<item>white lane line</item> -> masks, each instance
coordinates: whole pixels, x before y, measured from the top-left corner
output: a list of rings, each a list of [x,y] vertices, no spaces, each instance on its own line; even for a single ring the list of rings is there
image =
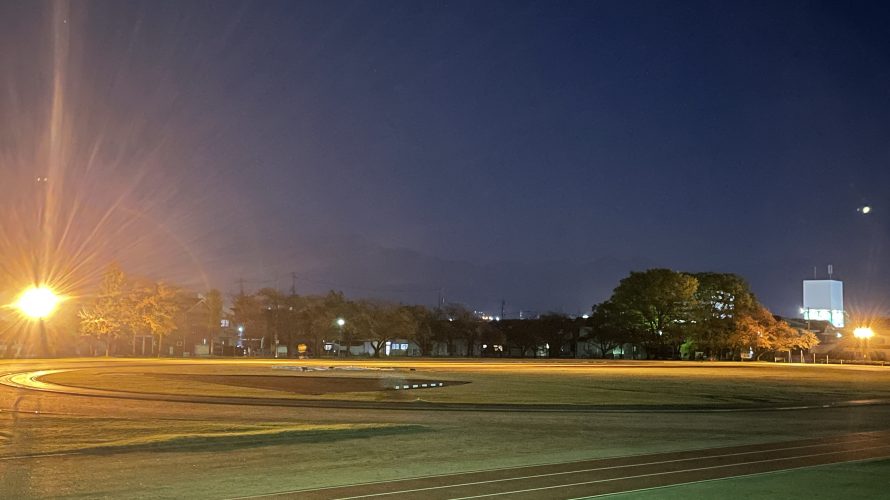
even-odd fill
[[[847,450],[814,454],[783,458],[770,459],[733,464],[687,469],[679,471],[673,471],[657,473],[645,474],[615,478],[573,483],[495,493],[463,497],[456,497],[451,500],[466,500],[515,494],[563,488],[618,481],[692,472],[765,463],[815,457],[868,450],[890,448],[890,444],[881,446],[860,448],[856,450]],[[352,498],[362,498],[360,497],[349,497]],[[860,461],[863,459],[858,459],[855,461]]]
[[[694,457],[644,463],[593,468],[575,470],[498,479],[427,487],[346,497],[338,497],[338,500],[349,500],[418,492],[497,483],[581,473],[639,467],[668,464],[673,463],[747,455],[764,452],[764,450],[754,451],[699,457]],[[770,452],[803,449],[830,445],[838,443],[824,443],[765,450]],[[874,441],[867,439],[854,440],[842,444],[851,444],[859,442]],[[736,465],[743,465],[747,463],[758,463],[756,462],[744,462]],[[644,476],[628,476],[632,477],[646,477]],[[890,447],[889,444],[881,447]],[[699,469],[686,469],[690,471]],[[816,455],[804,455],[808,456],[818,456]]]

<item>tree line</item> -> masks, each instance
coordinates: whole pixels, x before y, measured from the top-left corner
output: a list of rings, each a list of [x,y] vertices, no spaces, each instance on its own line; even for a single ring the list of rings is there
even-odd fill
[[[632,272],[617,285],[610,299],[594,307],[590,320],[591,336],[606,349],[624,343],[645,346],[652,357],[679,357],[685,352],[701,352],[707,357],[723,359],[738,359],[744,352],[756,359],[761,359],[764,355],[798,349],[810,349],[820,342],[812,332],[793,328],[772,313],[758,301],[743,278],[735,274],[706,272],[700,273],[687,273],[664,269],[652,269],[641,272]]]
[[[162,350],[164,339],[179,328],[178,316],[184,307],[180,290],[163,282],[129,279],[117,264],[111,264],[103,275],[96,295],[80,304],[77,310],[78,332],[81,336],[91,337],[103,341],[106,356],[110,354],[113,346],[121,339],[128,336],[133,339],[133,350],[135,354],[135,339],[137,335],[146,335],[156,338],[158,342],[158,355]]]
[[[349,300],[336,291],[322,296],[285,295],[275,289],[264,289],[254,294],[236,296],[232,310],[234,320],[247,328],[290,344],[308,339],[315,353],[320,353],[320,342],[325,339],[348,344],[356,340],[370,342],[373,356],[379,356],[386,342],[411,339],[422,355],[587,357],[610,357],[618,353],[623,356],[658,358],[692,357],[698,352],[709,358],[738,359],[744,355],[758,360],[767,354],[814,347],[820,341],[812,332],[795,329],[773,314],[757,300],[746,281],[738,275],[725,273],[687,273],[664,269],[633,272],[620,282],[609,299],[592,307],[591,312],[578,318],[551,312],[534,319],[486,321],[460,305],[447,305],[435,308],[373,300]],[[344,323],[337,327],[337,318],[344,318]]]
[[[316,295],[289,294],[270,288],[231,296],[231,307],[226,309],[221,292],[212,289],[202,295],[204,328],[213,346],[214,336],[222,333],[220,321],[225,319],[234,327],[243,329],[243,337],[262,339],[264,346],[287,345],[288,355],[298,355],[297,345],[304,344],[307,355],[322,356],[326,342],[348,347],[359,343],[370,346],[370,356],[381,357],[388,342],[409,341],[418,355],[433,356],[602,357],[668,358],[693,357],[696,352],[716,359],[737,359],[746,354],[758,360],[768,353],[815,347],[819,340],[810,332],[796,330],[774,315],[756,299],[745,280],[731,273],[684,273],[663,268],[631,273],[619,282],[609,299],[592,307],[589,313],[576,318],[553,312],[534,319],[487,321],[461,305],[449,304],[434,308],[370,299],[349,299],[339,292]],[[103,275],[96,294],[77,305],[77,327],[79,335],[103,341],[106,355],[112,353],[112,346],[132,343],[132,349],[119,349],[121,353],[136,352],[136,336],[151,336],[157,339],[158,353],[169,335],[184,328],[184,312],[197,298],[172,285],[129,277],[116,265],[111,265]]]

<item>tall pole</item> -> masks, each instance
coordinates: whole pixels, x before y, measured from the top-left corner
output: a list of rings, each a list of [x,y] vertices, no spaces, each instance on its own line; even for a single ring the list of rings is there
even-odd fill
[[[40,355],[45,358],[49,357],[49,351],[47,339],[46,329],[45,322],[42,317],[39,321],[39,331],[40,337],[41,351]]]

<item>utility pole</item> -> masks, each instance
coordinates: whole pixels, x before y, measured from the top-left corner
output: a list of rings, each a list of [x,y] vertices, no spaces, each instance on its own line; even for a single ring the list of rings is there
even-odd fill
[[[503,319],[505,318],[505,301],[503,298],[501,302],[500,313],[500,318]]]
[[[290,291],[291,296],[295,296],[296,294],[296,274],[297,273],[293,272],[291,273],[292,283]]]

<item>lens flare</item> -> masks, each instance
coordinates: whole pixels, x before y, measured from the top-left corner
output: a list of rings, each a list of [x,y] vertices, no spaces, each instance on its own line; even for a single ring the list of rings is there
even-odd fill
[[[42,286],[40,287],[33,287],[23,292],[16,303],[16,307],[25,315],[34,319],[42,319],[47,317],[54,312],[60,301],[60,297],[49,288]]]
[[[854,337],[859,338],[870,338],[874,336],[874,331],[869,327],[859,327],[854,330]]]

